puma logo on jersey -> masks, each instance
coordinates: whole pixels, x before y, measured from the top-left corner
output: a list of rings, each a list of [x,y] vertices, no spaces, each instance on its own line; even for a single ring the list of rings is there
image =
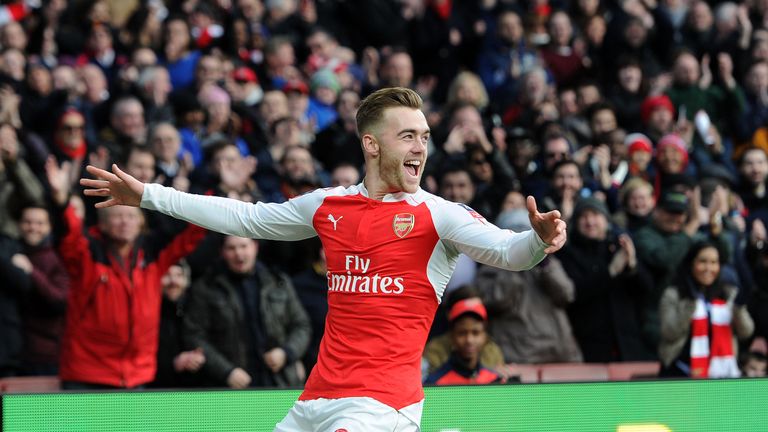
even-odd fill
[[[334,231],[337,229],[337,223],[344,217],[342,216],[341,216],[337,219],[331,214],[328,215],[328,220],[333,223]]]

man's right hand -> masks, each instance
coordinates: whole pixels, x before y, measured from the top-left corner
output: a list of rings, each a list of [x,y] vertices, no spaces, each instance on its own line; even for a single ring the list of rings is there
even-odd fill
[[[144,190],[144,184],[132,176],[124,172],[114,163],[111,172],[90,165],[85,168],[90,173],[98,179],[88,179],[84,178],[80,180],[80,184],[91,189],[85,189],[84,194],[88,196],[109,197],[107,200],[96,204],[96,208],[105,208],[120,205],[139,207]]]
[[[234,368],[230,373],[227,379],[227,384],[230,388],[237,389],[243,389],[248,387],[251,381],[251,377],[246,371],[241,368]]]

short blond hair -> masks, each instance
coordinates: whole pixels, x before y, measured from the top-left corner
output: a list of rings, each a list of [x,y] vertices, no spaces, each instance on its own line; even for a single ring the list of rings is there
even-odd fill
[[[384,112],[387,108],[403,107],[415,109],[421,109],[423,105],[422,98],[414,91],[410,89],[402,87],[393,87],[378,90],[368,96],[361,102],[356,115],[356,119],[358,134],[362,137],[364,133],[371,132],[372,129],[376,127],[381,120]]]

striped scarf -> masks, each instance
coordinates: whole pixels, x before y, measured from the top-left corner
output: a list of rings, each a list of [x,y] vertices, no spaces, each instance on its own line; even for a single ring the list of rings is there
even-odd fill
[[[694,378],[722,378],[739,377],[740,374],[733,351],[733,339],[731,327],[731,311],[727,303],[721,299],[715,299],[710,303],[706,303],[704,299],[700,297],[696,299],[696,306],[691,323],[692,336],[690,352],[691,362],[691,369],[690,376]],[[712,328],[711,341],[709,333],[710,323]]]

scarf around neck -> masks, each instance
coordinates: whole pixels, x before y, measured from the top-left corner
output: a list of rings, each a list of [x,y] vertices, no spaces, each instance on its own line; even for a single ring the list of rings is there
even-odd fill
[[[733,339],[731,327],[732,316],[730,307],[725,300],[716,298],[708,303],[701,295],[696,298],[696,308],[691,320],[692,339],[690,346],[691,367],[690,374],[691,378],[726,378],[739,377],[740,373],[733,350]]]

